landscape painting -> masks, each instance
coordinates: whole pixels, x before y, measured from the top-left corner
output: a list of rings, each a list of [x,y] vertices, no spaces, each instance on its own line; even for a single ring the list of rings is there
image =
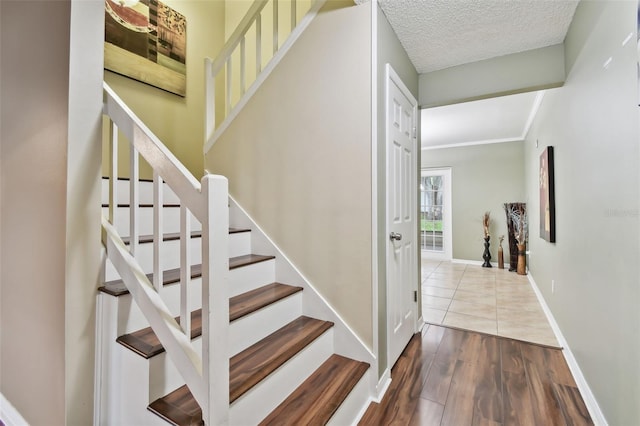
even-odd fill
[[[158,0],[105,0],[105,69],[112,71],[181,96],[186,96],[186,36],[187,24],[184,16]]]

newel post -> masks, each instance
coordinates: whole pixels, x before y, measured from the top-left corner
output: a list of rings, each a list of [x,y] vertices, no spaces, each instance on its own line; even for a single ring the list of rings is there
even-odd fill
[[[229,228],[228,181],[224,176],[207,175],[202,178],[202,194],[208,203],[205,219],[202,224],[202,304],[203,368],[203,378],[208,396],[208,407],[203,407],[203,419],[206,425],[226,425],[229,421],[229,347],[228,342],[229,320],[229,296],[228,285],[229,265],[228,248]]]

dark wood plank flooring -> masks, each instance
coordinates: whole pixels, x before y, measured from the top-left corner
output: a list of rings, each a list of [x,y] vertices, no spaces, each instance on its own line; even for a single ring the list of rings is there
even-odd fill
[[[502,425],[592,425],[592,421],[574,380],[560,350],[479,333],[428,325],[410,341],[391,372],[392,382],[380,404],[371,404],[359,424],[364,425],[445,425],[449,426]]]

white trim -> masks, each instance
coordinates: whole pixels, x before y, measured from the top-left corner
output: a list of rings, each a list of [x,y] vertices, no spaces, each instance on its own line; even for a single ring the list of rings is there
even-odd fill
[[[378,158],[378,110],[379,106],[378,97],[378,66],[377,43],[376,44],[378,30],[377,25],[378,13],[378,7],[377,2],[371,2],[371,35],[372,39],[371,48],[371,124],[372,128],[371,135],[371,230],[372,239],[371,250],[372,255],[371,259],[372,289],[372,346],[374,357],[374,361],[371,366],[375,373],[375,377],[378,377],[379,371],[380,350],[379,333],[379,281],[378,270],[379,264],[378,251],[379,247],[378,242],[378,227],[379,223],[378,216],[378,168],[377,164]]]
[[[516,142],[523,142],[524,138],[501,138],[503,139],[498,139],[475,141],[467,142],[451,144],[431,146],[421,148],[422,151],[429,150],[433,150],[451,148],[465,147],[469,146],[484,145],[501,143]]]
[[[451,263],[462,264],[466,264],[471,265],[480,266],[485,262],[481,261],[462,259],[455,259],[455,258],[451,260]],[[498,263],[494,262],[491,262],[492,267],[498,268]]]
[[[563,354],[589,412],[595,425],[600,426],[607,426],[608,423],[578,364],[562,332],[535,281],[532,275],[528,273],[528,279],[549,322],[560,345],[563,349]]]
[[[292,31],[287,39],[271,59],[263,70],[256,78],[239,102],[235,105],[218,128],[210,135],[205,135],[208,139],[203,149],[205,156],[218,139],[226,130],[240,112],[272,72],[308,26],[313,20],[326,0],[316,0],[312,7],[302,19],[294,31]]]
[[[385,395],[392,381],[391,376],[391,370],[388,368],[386,368],[379,380],[376,386],[376,393],[374,399],[373,397],[371,402],[380,403]]]
[[[375,395],[369,397],[366,403],[356,417],[353,425],[359,424],[362,418],[372,403],[379,404],[382,400],[386,393],[389,388],[392,381],[390,374],[390,370],[386,368],[381,377],[377,383],[375,387]]]
[[[353,425],[359,424],[362,418],[372,403],[379,404],[382,400],[390,386],[392,380],[390,376],[390,371],[387,367],[383,373],[376,386],[375,387],[375,395],[369,397],[366,403],[356,417]]]
[[[471,146],[513,142],[523,142],[525,139],[536,116],[546,92],[544,89],[537,92],[537,93],[527,120],[522,132],[519,136],[508,138],[492,139],[473,141],[451,144],[441,145],[422,147],[421,150],[435,150],[439,149],[463,147]]]
[[[0,392],[0,417],[3,423],[7,426],[17,426],[30,425],[22,416],[19,412],[4,395]]]

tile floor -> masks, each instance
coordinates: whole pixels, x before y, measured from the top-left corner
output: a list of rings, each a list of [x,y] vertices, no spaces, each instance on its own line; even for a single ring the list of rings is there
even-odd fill
[[[533,290],[526,276],[519,275],[506,269],[486,268],[479,266],[431,260],[422,257],[422,291],[423,317],[425,322],[480,332],[555,347],[559,345]]]

